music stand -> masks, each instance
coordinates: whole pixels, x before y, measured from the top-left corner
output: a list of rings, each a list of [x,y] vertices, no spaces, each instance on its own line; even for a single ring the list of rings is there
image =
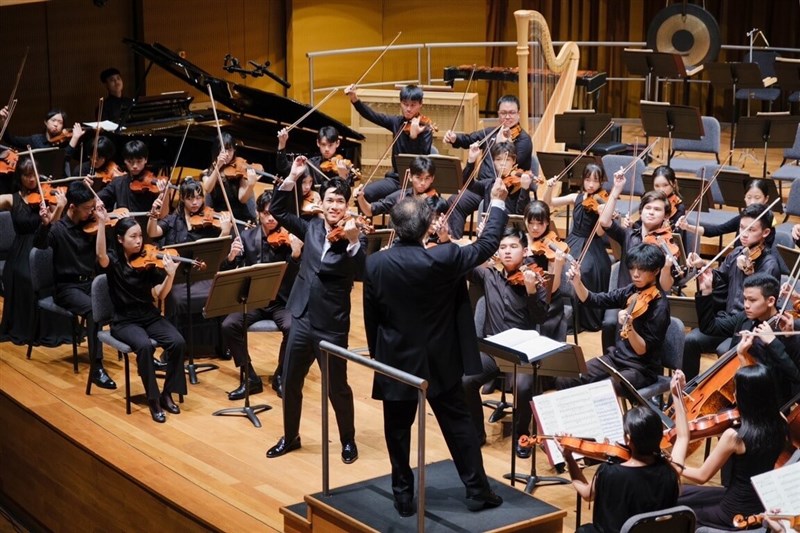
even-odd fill
[[[646,133],[648,146],[650,137],[668,137],[668,162],[672,155],[672,141],[674,137],[692,140],[700,140],[704,133],[702,121],[699,109],[695,107],[642,101],[640,104],[642,125]]]
[[[778,85],[790,96],[794,93],[800,90],[800,60],[792,58],[776,57],[774,66],[775,70],[775,75],[778,81]]]
[[[245,415],[257,429],[262,427],[256,413],[272,409],[266,404],[251,406],[249,401],[248,370],[250,363],[249,353],[247,349],[247,314],[248,304],[252,308],[265,307],[276,298],[286,267],[286,261],[274,263],[258,264],[247,267],[217,273],[213,280],[211,289],[203,309],[204,317],[209,318],[241,312],[245,351],[248,355],[241,367],[241,382],[245,384],[245,403],[243,407],[222,409],[214,412],[212,416]]]
[[[652,80],[654,76],[656,82],[653,86],[654,98],[658,100],[658,79],[671,80],[677,79],[687,81],[689,77],[702,70],[703,66],[695,67],[687,71],[681,54],[675,53],[653,51],[652,49],[623,49],[622,59],[631,74],[646,76],[645,97],[649,99]],[[688,100],[688,92],[684,86],[684,101]]]
[[[537,157],[539,161],[540,169],[540,174],[547,179],[557,176],[574,160],[581,155],[567,152],[538,152]],[[582,186],[583,173],[587,165],[592,164],[596,164],[602,167],[602,163],[597,156],[587,154],[581,157],[571,169],[566,173],[567,185],[568,191],[581,190]],[[568,232],[570,227],[570,206],[567,206],[566,213],[566,226]],[[560,191],[554,191],[557,195]]]
[[[800,119],[796,116],[792,116],[787,113],[759,113],[754,117],[743,117],[738,124],[736,132],[736,143],[745,148],[759,148],[763,146],[764,156],[762,177],[767,178],[767,153],[768,147],[777,148],[789,148],[793,146]]]
[[[614,382],[621,386],[629,396],[629,400],[641,406],[646,406],[658,415],[666,429],[671,429],[674,425],[674,421],[651,402],[642,397],[638,391],[629,380],[624,377],[617,369],[605,362],[602,358],[598,358],[603,370],[607,373]]]
[[[566,113],[555,115],[555,138],[556,142],[565,144],[569,147],[583,151],[590,141],[597,137],[602,130],[611,122],[612,118],[611,114],[604,113],[600,114],[592,110],[583,110],[579,111],[571,111]],[[611,130],[603,137],[609,137],[612,135]]]
[[[195,270],[191,265],[187,265],[177,270],[174,283],[185,283],[186,290],[188,322],[188,345],[189,361],[186,367],[186,371],[189,375],[190,384],[198,384],[197,373],[218,369],[218,366],[210,363],[194,364],[194,354],[193,325],[191,299],[191,283],[213,278],[228,251],[230,236],[225,236],[166,246],[164,248],[177,250],[182,257],[202,261],[207,267],[203,270]]]
[[[694,328],[699,328],[699,321],[696,310],[695,299],[691,297],[668,295],[667,298],[670,310],[670,316],[680,319],[685,327]]]
[[[729,63],[712,63],[705,66],[710,81],[715,90],[723,91],[728,88],[732,88],[732,128],[730,146],[732,152],[735,145],[735,132],[738,122],[738,112],[736,96],[737,90],[741,88],[748,89],[765,88],[764,80],[758,64],[746,62],[733,62]]]
[[[517,415],[517,398],[516,379],[520,367],[533,374],[534,386],[534,394],[538,394],[538,375],[558,377],[575,377],[582,373],[586,373],[586,366],[582,350],[578,345],[565,344],[561,351],[547,354],[531,362],[525,353],[504,345],[484,339],[478,339],[479,349],[495,359],[501,372],[512,372],[512,419],[511,460],[511,472],[503,476],[514,486],[516,481],[526,481],[525,491],[531,493],[534,488],[541,484],[568,484],[572,481],[556,476],[538,476],[536,470],[536,446],[533,447],[531,458],[531,471],[529,475],[516,474],[515,432]]]
[[[721,171],[718,176],[717,179],[726,206],[736,207],[741,210],[747,206],[744,197],[748,181],[752,179],[748,173],[735,171]],[[780,194],[774,180],[770,179],[763,179],[767,187],[767,196],[770,198],[778,198]],[[777,202],[772,208],[773,213],[783,214],[783,206],[781,202]]]
[[[365,235],[367,242],[365,250],[365,255],[370,255],[384,248],[390,244],[390,239],[395,230],[390,229],[379,229]]]
[[[461,166],[461,159],[451,156],[434,154],[425,156],[433,161],[436,168],[434,187],[439,194],[457,194],[460,190],[463,183],[463,170]],[[404,176],[406,170],[410,168],[411,162],[416,158],[421,156],[418,154],[397,154],[396,160],[399,176]]]

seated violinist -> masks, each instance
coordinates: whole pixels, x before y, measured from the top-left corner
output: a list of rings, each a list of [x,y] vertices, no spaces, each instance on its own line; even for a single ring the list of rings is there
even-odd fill
[[[220,136],[215,136],[212,142],[212,163],[210,168],[204,172],[202,181],[204,193],[210,197],[212,207],[217,211],[228,211],[222,191],[218,184],[224,186],[234,219],[245,222],[256,219],[255,214],[249,203],[254,203],[254,187],[259,178],[255,168],[241,158],[235,157],[236,143],[232,135],[223,131],[221,135],[224,146],[220,146]]]
[[[316,143],[320,154],[309,158],[308,162],[325,175],[321,175],[314,169],[309,169],[316,185],[320,185],[329,178],[338,177],[346,180],[351,187],[356,180],[360,179],[360,174],[351,162],[336,153],[340,145],[341,140],[339,132],[332,126],[324,126],[318,131]],[[284,128],[278,132],[277,173],[282,176],[288,176],[291,170],[292,161],[286,157],[285,150],[289,135],[288,129]]]
[[[680,194],[678,181],[673,169],[666,165],[662,165],[653,170],[653,186],[654,190],[662,192],[665,194],[671,206],[669,220],[670,226],[677,229],[677,224],[680,218],[686,215],[686,207]]]
[[[713,272],[707,269],[699,278],[699,289],[695,301],[701,332],[710,336],[731,338],[741,333],[741,340],[733,339],[742,364],[758,363],[764,365],[771,373],[775,382],[778,399],[782,404],[800,391],[800,340],[792,336],[777,336],[772,333],[779,330],[785,332],[794,331],[794,319],[787,311],[781,315],[777,305],[779,293],[779,281],[768,274],[758,273],[746,278],[743,283],[743,310],[736,313],[719,315],[714,312],[713,291]]]
[[[778,279],[780,275],[780,267],[777,259],[768,246],[767,241],[772,232],[772,212],[765,212],[766,206],[762,204],[753,204],[748,206],[741,212],[739,241],[741,245],[733,249],[713,272],[714,313],[729,316],[739,313],[744,307],[743,289],[745,279],[755,273],[764,273]],[[725,352],[728,346],[727,340],[730,336],[709,335],[696,328],[686,336],[682,369],[690,380],[699,374],[701,353],[716,350],[718,354]],[[706,263],[695,254],[688,254],[687,263],[697,267],[704,267]]]
[[[285,307],[299,268],[299,264],[303,243],[296,237],[281,227],[269,211],[269,205],[272,199],[272,192],[263,192],[257,200],[259,225],[242,232],[240,237],[233,240],[224,268],[230,268],[265,263],[285,261],[287,265],[276,299],[263,308],[248,311],[246,318],[247,325],[262,320],[273,320],[283,334],[279,350],[277,367],[273,375],[272,388],[282,397],[282,374],[288,334],[291,324],[291,312]],[[263,391],[262,381],[255,370],[247,350],[245,340],[246,331],[243,327],[242,313],[232,313],[225,318],[222,325],[223,343],[229,349],[236,366],[240,368],[247,364],[246,370],[242,372],[239,387],[227,395],[230,400],[239,400],[245,397],[245,387],[249,387],[249,394],[256,394]]]
[[[623,422],[625,443],[630,450],[631,458],[619,464],[612,462],[601,464],[591,482],[586,479],[571,451],[561,448],[573,486],[583,500],[595,502],[592,523],[583,525],[576,529],[578,533],[612,532],[619,531],[627,519],[636,514],[657,511],[675,506],[680,492],[680,479],[675,467],[665,458],[660,449],[663,427],[660,418],[649,407],[637,406],[626,412]]]
[[[563,389],[583,384],[596,382],[610,377],[598,359],[613,367],[637,389],[650,385],[662,371],[660,360],[660,347],[664,340],[670,323],[669,305],[665,294],[658,284],[658,276],[665,263],[664,254],[657,246],[649,244],[638,244],[630,249],[626,257],[626,266],[630,272],[631,284],[605,293],[593,293],[588,291],[581,281],[580,265],[573,265],[568,272],[578,299],[593,308],[619,308],[618,319],[621,329],[614,345],[603,356],[587,361],[587,371],[578,378],[559,377],[555,381],[556,388]],[[626,392],[615,384],[619,396]]]
[[[112,250],[107,250],[105,231],[98,231],[96,241],[97,263],[107,273],[109,293],[114,309],[111,331],[114,336],[129,345],[137,355],[137,368],[143,383],[152,419],[160,424],[166,421],[164,409],[173,414],[180,414],[180,409],[172,398],[172,393],[187,394],[187,389],[183,365],[185,343],[184,339],[171,323],[163,317],[153,300],[163,301],[171,290],[178,263],[173,261],[168,253],[163,255],[163,269],[151,268],[134,268],[136,257],[141,255],[143,248],[142,228],[131,216],[118,222],[114,229],[115,242]],[[151,343],[151,339],[164,349],[167,358],[166,375],[163,392],[159,393],[155,375],[153,356],[155,348]],[[108,214],[102,204],[97,207],[95,215],[102,225],[106,222]]]
[[[314,188],[314,179],[308,168],[302,176],[299,191],[300,195],[300,199],[298,200],[301,218],[307,220],[313,217],[319,217],[322,213],[322,201],[320,195]]]
[[[145,215],[151,210],[152,205],[166,185],[166,179],[158,179],[146,168],[149,154],[148,148],[142,141],[134,140],[125,144],[122,154],[127,173],[113,180],[97,194],[109,209],[126,209],[130,212]],[[162,205],[163,210],[158,216],[165,216],[168,205]]]
[[[94,149],[95,141],[93,137],[87,148],[90,154],[88,159],[72,170],[72,174],[76,176],[89,176],[95,178],[93,188],[98,192],[116,177],[126,174],[114,161],[115,151],[115,145],[108,137],[102,136],[97,137],[97,145],[96,156]],[[90,176],[93,169],[94,175]]]
[[[434,162],[426,156],[417,156],[412,162],[409,169],[410,177],[410,183],[406,184],[406,189],[393,192],[384,198],[373,202],[368,202],[362,193],[364,187],[358,186],[354,192],[360,210],[368,217],[390,213],[392,207],[402,199],[411,196],[418,197],[439,196],[433,186],[435,178],[436,168]]]

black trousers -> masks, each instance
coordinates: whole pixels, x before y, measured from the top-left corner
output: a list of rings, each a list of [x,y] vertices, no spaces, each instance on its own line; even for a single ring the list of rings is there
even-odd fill
[[[323,373],[325,372],[324,362],[319,348],[319,341],[325,340],[347,349],[348,332],[336,334],[315,328],[311,325],[307,315],[293,319],[287,342],[286,356],[283,372],[283,405],[284,435],[287,441],[291,441],[298,435],[302,409],[304,380],[315,358]],[[355,439],[353,393],[347,381],[347,361],[331,355],[329,363],[329,397],[336,416],[341,444]]]
[[[644,373],[636,369],[628,367],[623,367],[615,363],[607,354],[591,360],[586,363],[587,371],[578,378],[572,378],[560,377],[555,379],[555,388],[560,390],[609,379],[609,374],[604,370],[602,365],[597,359],[601,359],[618,370],[620,374],[624,377],[637,389],[647,386],[654,382],[653,378],[649,377]],[[621,387],[615,382],[614,385],[615,390],[618,395],[627,397],[627,391]]]
[[[225,318],[222,324],[223,345],[228,348],[237,367],[241,367],[251,360],[247,348],[246,337],[247,333],[242,321],[242,313],[232,313]],[[273,320],[283,335],[279,350],[278,367],[275,372],[276,376],[282,373],[288,335],[291,325],[291,313],[281,305],[275,304],[268,307],[248,311],[245,318],[247,327],[261,320]]]
[[[468,217],[479,207],[482,197],[467,189],[456,204],[449,218],[449,227],[453,238],[457,239],[463,237],[465,223]],[[455,201],[457,195],[452,195],[447,202],[449,209]],[[485,205],[484,210],[488,211],[489,207]]]
[[[489,489],[489,483],[483,465],[479,442],[472,419],[467,409],[462,385],[458,384],[449,390],[433,398],[428,398],[428,402],[432,408],[460,477],[466,488],[467,496],[474,496]],[[395,499],[409,501],[414,497],[414,477],[409,462],[411,434],[411,427],[417,411],[417,400],[407,401],[383,401],[384,419],[384,431],[392,469],[392,488]]]
[[[87,341],[90,361],[93,361],[93,367],[102,367],[103,354],[100,344],[97,340],[97,327],[93,319],[92,312],[91,289],[91,281],[77,283],[60,283],[56,285],[54,296],[55,303],[76,315],[86,318]]]
[[[155,377],[153,358],[155,348],[149,340],[153,339],[158,346],[163,348],[167,357],[166,379],[164,385],[164,393],[187,394],[187,388],[183,365],[183,359],[185,348],[185,340],[172,323],[160,315],[154,315],[140,321],[116,323],[111,325],[111,332],[113,336],[130,346],[136,354],[138,373],[142,380],[148,400],[153,401],[158,400],[159,392]]]
[[[700,368],[700,361],[702,353],[716,351],[718,355],[724,353],[730,345],[728,341],[730,337],[721,337],[708,335],[695,328],[686,335],[685,339],[682,369],[686,376],[687,380],[694,378],[699,374]]]
[[[363,190],[363,194],[366,201],[370,203],[378,201],[384,198],[394,192],[400,190],[401,185],[396,177],[390,177],[388,175],[384,179],[374,180],[365,186]]]

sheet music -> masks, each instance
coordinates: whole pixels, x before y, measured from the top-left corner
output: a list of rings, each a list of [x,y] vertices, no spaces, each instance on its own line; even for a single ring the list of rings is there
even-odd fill
[[[524,330],[516,328],[512,328],[498,334],[487,337],[486,340],[512,349],[524,353],[527,357],[529,362],[533,362],[542,357],[566,348],[567,344],[541,335],[536,330]]]
[[[85,122],[82,124],[90,128],[97,129],[99,124],[99,128],[103,130],[112,132],[117,130],[119,126],[115,123],[109,120],[104,120],[100,122]]]
[[[780,509],[780,514],[795,515],[800,514],[800,461],[753,477],[751,481],[765,509]]]
[[[600,441],[607,438],[611,442],[624,443],[623,417],[610,379],[598,382],[534,397],[532,401],[533,412],[537,422],[538,433],[544,435],[553,435],[557,433],[566,433],[583,438],[594,438]],[[545,450],[552,465],[564,461],[556,445],[551,441],[545,441]]]

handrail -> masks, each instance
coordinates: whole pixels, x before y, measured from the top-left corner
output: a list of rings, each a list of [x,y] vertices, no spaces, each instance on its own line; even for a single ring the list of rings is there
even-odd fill
[[[419,532],[424,532],[425,510],[425,407],[428,381],[385,364],[349,351],[328,341],[322,340],[319,345],[323,355],[324,371],[322,375],[322,470],[323,496],[330,496],[329,477],[329,416],[328,412],[329,364],[329,356],[332,355],[363,366],[397,381],[418,389],[418,406],[417,410],[418,428],[418,468],[417,491],[418,498],[417,509],[417,527]]]

